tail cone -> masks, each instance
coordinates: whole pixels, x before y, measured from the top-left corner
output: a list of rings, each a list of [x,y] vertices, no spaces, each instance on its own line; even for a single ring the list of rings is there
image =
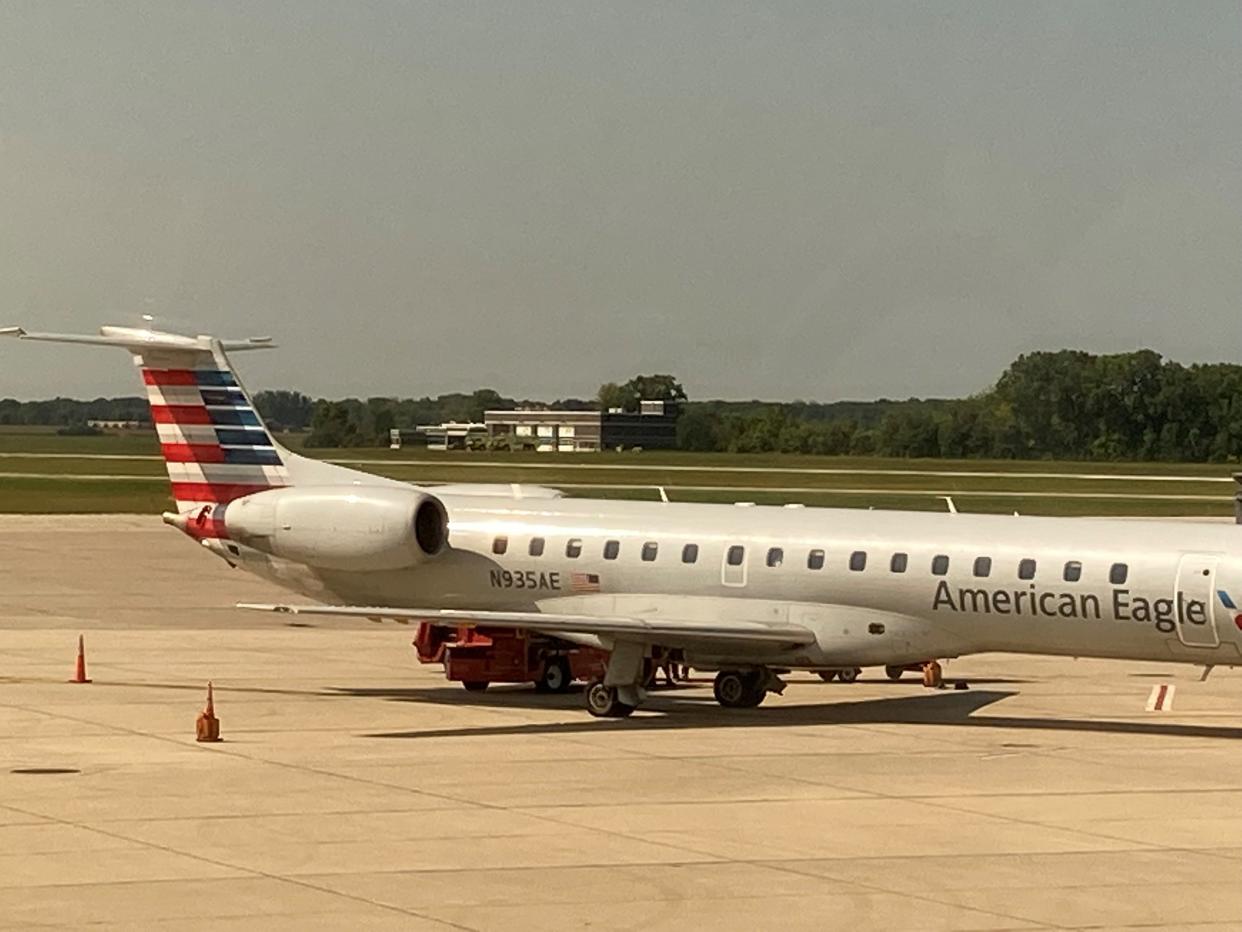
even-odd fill
[[[85,655],[84,648],[84,637],[79,635],[78,645],[74,678],[69,682],[80,684],[90,683],[91,681],[87,676]]]
[[[196,742],[220,742],[220,724],[214,712],[213,688],[211,682],[208,683],[206,707],[196,720]]]

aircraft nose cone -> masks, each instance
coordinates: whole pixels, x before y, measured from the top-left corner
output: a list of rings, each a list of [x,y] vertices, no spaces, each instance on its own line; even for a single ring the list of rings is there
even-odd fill
[[[1242,614],[1235,615],[1235,625],[1242,631]]]

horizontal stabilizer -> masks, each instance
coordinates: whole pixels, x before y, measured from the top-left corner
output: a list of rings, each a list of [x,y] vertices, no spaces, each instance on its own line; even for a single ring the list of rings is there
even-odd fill
[[[146,329],[111,326],[103,326],[98,335],[30,332],[20,327],[10,327],[0,328],[0,335],[35,341],[121,347],[137,351],[159,349],[211,351],[213,338],[206,336],[194,337]],[[257,337],[243,340],[225,340],[219,341],[222,348],[227,351],[275,348],[271,337]]]

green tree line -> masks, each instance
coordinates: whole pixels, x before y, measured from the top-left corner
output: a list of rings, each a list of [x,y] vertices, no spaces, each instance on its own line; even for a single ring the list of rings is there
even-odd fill
[[[686,401],[683,386],[672,376],[638,376],[624,384],[606,383],[593,400],[569,399],[548,406],[582,410],[619,407],[632,412],[641,398],[657,397],[680,404],[679,445],[685,450],[751,453],[773,452],[904,457],[1126,460],[1231,461],[1242,459],[1242,366],[1227,364],[1181,365],[1149,350],[1109,355],[1066,350],[1025,354],[1008,367],[991,389],[969,398],[790,403]],[[273,391],[256,394],[256,406],[274,429],[310,430],[307,445],[328,447],[385,445],[389,429],[453,421],[480,421],[486,409],[542,405],[505,397],[490,389],[415,399],[378,398],[313,401],[299,392]],[[145,399],[126,397],[85,401],[61,398],[30,402],[0,399],[0,424],[74,426],[89,420],[147,420]]]

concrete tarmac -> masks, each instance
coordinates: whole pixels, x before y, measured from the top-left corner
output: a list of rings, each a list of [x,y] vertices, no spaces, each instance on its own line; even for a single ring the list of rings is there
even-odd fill
[[[706,681],[658,693],[630,721],[598,722],[582,711],[580,693],[550,698],[516,687],[469,695],[414,659],[411,628],[340,620],[293,621],[235,611],[234,601],[272,599],[276,591],[226,566],[150,517],[0,517],[0,928],[365,929],[1240,929],[1242,917],[1242,671],[1221,670],[1201,684],[1196,670],[1164,665],[989,656],[954,661],[946,673],[969,679],[971,690],[935,692],[870,671],[855,685],[825,684],[804,675],[756,711],[717,708]],[[224,743],[196,745],[193,724],[213,679]],[[78,632],[85,635],[91,685],[69,684]],[[1175,684],[1173,711],[1144,712],[1153,685]]]

